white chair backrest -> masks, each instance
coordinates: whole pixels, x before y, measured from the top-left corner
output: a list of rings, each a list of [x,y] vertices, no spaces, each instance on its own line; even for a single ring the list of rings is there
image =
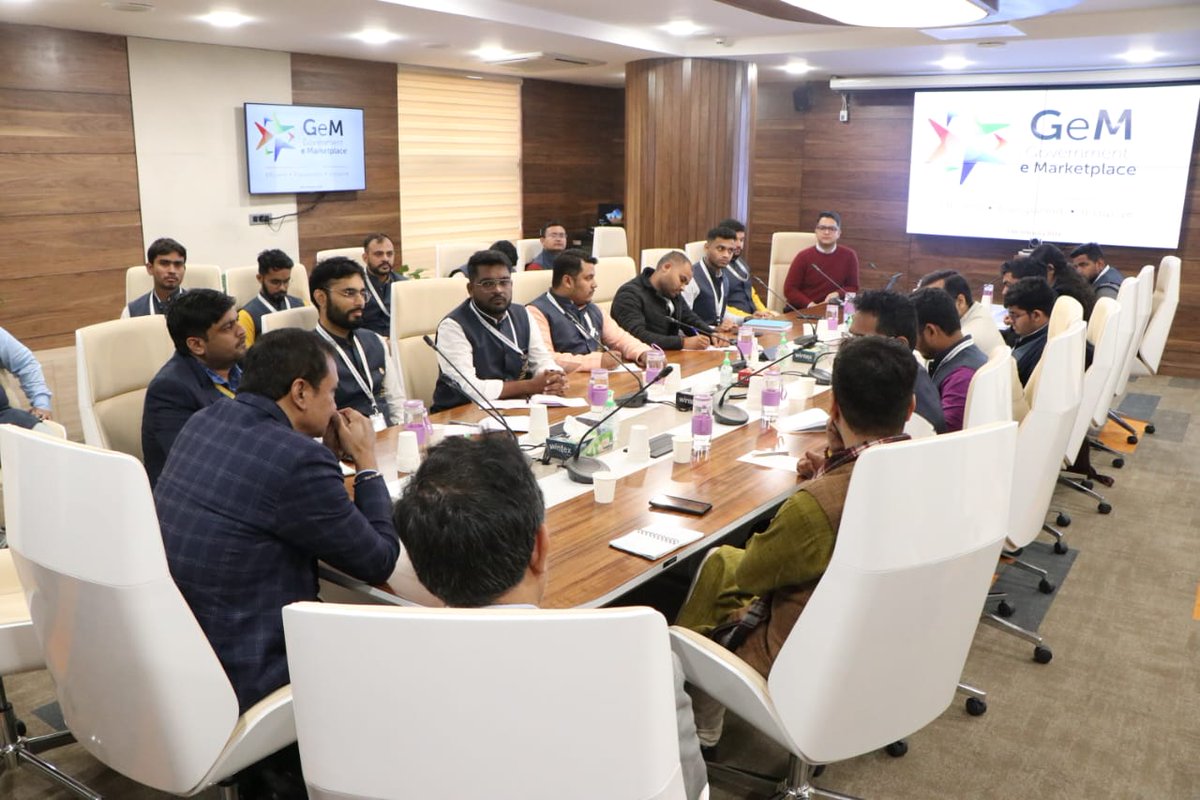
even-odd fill
[[[148,480],[141,463],[124,453],[108,452],[7,426],[0,426],[0,458],[6,466],[5,487],[9,540],[65,720],[79,743],[104,764],[151,787],[174,794],[190,794],[214,765],[239,723],[238,703],[225,672],[170,575]]]
[[[513,282],[512,291],[512,303],[528,304],[550,288],[553,275],[552,270],[534,270],[514,273],[512,277]]]
[[[1017,445],[1017,455],[1009,517],[1009,539],[1019,548],[1032,541],[1042,529],[1066,448],[1081,402],[1083,377],[1085,325],[1079,320],[1065,332],[1047,342],[1041,361],[1042,375],[1028,412],[1020,424]]]
[[[816,237],[814,232],[797,232],[779,231],[772,234],[772,240],[768,278],[768,284],[771,290],[769,297],[766,301],[769,309],[778,312],[783,312],[784,284],[793,259],[802,250],[815,245]]]
[[[76,330],[77,390],[81,424],[85,442],[93,446],[120,451],[142,459],[141,426],[146,387],[174,351],[162,314],[109,321]]]
[[[912,733],[940,715],[953,699],[1005,535],[1004,516],[979,512],[1009,497],[1017,425],[1011,421],[925,439],[872,447],[862,454],[854,468],[831,562],[783,647],[768,677],[771,699],[799,753],[816,764],[841,760],[877,749]],[[936,504],[914,492],[905,476],[929,468],[931,484],[947,489]]]
[[[963,428],[969,429],[996,422],[1005,422],[1013,420],[1011,350],[1006,346],[1000,346],[991,353],[986,364],[976,371],[970,383],[964,409]]]
[[[516,241],[515,246],[517,250],[518,262],[514,267],[514,271],[524,271],[525,265],[531,262],[540,254],[543,249],[539,238],[524,238]]]
[[[187,264],[182,283],[183,288],[206,288],[224,291],[221,275],[221,268],[215,265],[197,264]],[[153,279],[142,265],[127,268],[126,275],[125,304],[129,303],[153,289]]]
[[[1181,262],[1177,256],[1165,256],[1161,261],[1158,271],[1152,302],[1151,314],[1139,350],[1140,361],[1150,373],[1157,373],[1164,348],[1168,338],[1179,301]]]
[[[285,607],[283,615],[303,772],[312,800],[395,800],[452,796],[448,786],[469,762],[471,775],[487,783],[483,794],[492,800],[645,800],[683,797],[674,706],[672,664],[665,620],[655,610],[633,607],[597,610],[431,609],[300,603]]]
[[[315,306],[308,305],[289,309],[274,313],[263,315],[261,322],[263,334],[276,330],[287,328],[296,328],[311,331],[315,330],[319,319],[319,312]]]
[[[1087,326],[1087,341],[1093,345],[1092,363],[1086,368],[1083,381],[1081,400],[1073,427],[1067,441],[1064,459],[1067,464],[1074,462],[1090,427],[1092,416],[1103,394],[1111,383],[1110,377],[1118,356],[1117,347],[1120,307],[1115,299],[1103,297],[1096,301]]]
[[[592,300],[607,313],[610,309],[613,298],[621,285],[636,277],[638,271],[632,258],[626,257],[606,257],[597,260],[596,271],[597,288]]]
[[[706,241],[704,240],[685,243],[684,251],[690,260],[694,264],[700,261],[704,254]]]
[[[392,286],[391,349],[400,368],[407,398],[423,400],[430,408],[438,374],[437,354],[423,342],[422,336],[428,335],[435,338],[437,327],[443,317],[468,298],[465,278],[457,276],[453,278],[430,278],[394,282]],[[530,275],[540,274],[532,271]]]
[[[308,279],[307,268],[302,264],[296,261],[291,272],[288,293],[300,299],[307,305],[311,305],[310,287]]]
[[[1136,310],[1138,287],[1138,277],[1126,277],[1120,286],[1116,300],[1120,310],[1116,334],[1114,362],[1104,391],[1092,413],[1092,427],[1101,428],[1107,423],[1108,413],[1118,395],[1118,386],[1123,384],[1128,378],[1125,370],[1129,363],[1128,354],[1133,342],[1134,327],[1136,323]]]
[[[1066,331],[1076,322],[1082,321],[1083,317],[1082,305],[1076,300],[1066,295],[1058,296],[1052,309],[1047,328],[1047,339],[1052,338]],[[1041,372],[1041,366],[1040,362],[1035,367],[1024,387],[1024,395],[1027,406],[1032,406],[1032,399],[1037,390]]]
[[[614,257],[625,257],[629,255],[628,250],[626,228],[617,226],[598,226],[594,228],[592,255],[597,258]]]
[[[331,257],[346,257],[365,265],[363,250],[362,245],[357,246],[322,250],[317,252],[315,258],[315,264]]]
[[[257,279],[258,266],[244,266],[226,269],[223,274],[224,291],[236,300],[235,308],[240,309],[253,299],[260,291],[261,287]]]
[[[930,437],[937,435],[936,429],[926,418],[914,412],[907,421],[904,428],[904,432],[914,439]]]
[[[647,268],[655,268],[659,260],[668,253],[673,252],[686,252],[679,248],[651,248],[641,250],[639,270]]]
[[[470,257],[476,252],[487,249],[490,242],[451,242],[435,244],[435,277],[447,277],[451,271],[466,264]]]
[[[0,677],[44,668],[45,662],[31,620],[23,589],[18,577],[11,550],[0,548]]]

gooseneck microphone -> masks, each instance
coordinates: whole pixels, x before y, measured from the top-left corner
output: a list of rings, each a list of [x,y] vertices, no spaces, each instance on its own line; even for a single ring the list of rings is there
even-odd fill
[[[517,436],[504,417],[479,389],[454,363],[451,359],[447,357],[429,335],[423,335],[423,342],[436,352],[453,370],[465,385],[472,389],[480,399],[471,398],[474,403],[490,417],[497,421],[516,440]]]
[[[749,416],[745,409],[730,405],[726,405],[726,397],[734,387],[748,385],[749,379],[762,373],[792,356],[792,352],[786,352],[784,355],[764,365],[744,378],[736,381],[723,390],[714,404],[713,411],[713,417],[718,423],[730,426],[738,426],[746,424],[749,420]]]
[[[797,314],[803,319],[809,318],[793,305],[782,295],[777,292],[758,276],[752,274],[751,278],[766,290],[770,296],[781,301],[785,312],[789,309]]]
[[[645,385],[640,375],[626,365],[620,355],[604,344],[599,336],[591,334],[578,323],[574,318],[568,317],[581,335],[593,342],[605,353],[613,357],[617,364],[635,379],[640,389],[634,392],[616,399],[617,404],[628,400],[627,407],[634,408],[643,407],[646,401],[646,396],[643,392]]]
[[[836,287],[842,294],[846,294],[848,291],[843,285],[831,277],[820,267],[814,263],[810,263],[810,267],[818,272],[823,277]],[[841,301],[840,297],[837,302]]]
[[[603,463],[594,458],[580,455],[587,440],[600,426],[622,409],[631,406],[627,398],[590,426],[584,433],[575,447],[571,455],[564,463],[568,476],[572,481],[585,484],[593,483],[592,474],[605,468]],[[674,369],[674,365],[668,363],[659,374],[636,392],[634,396],[643,395],[655,384],[667,377]]]

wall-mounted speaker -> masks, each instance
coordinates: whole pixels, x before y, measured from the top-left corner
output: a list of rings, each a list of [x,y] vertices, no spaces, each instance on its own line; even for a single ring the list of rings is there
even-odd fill
[[[811,109],[812,105],[811,90],[811,83],[803,83],[793,91],[793,101],[795,111],[801,113],[806,112]]]

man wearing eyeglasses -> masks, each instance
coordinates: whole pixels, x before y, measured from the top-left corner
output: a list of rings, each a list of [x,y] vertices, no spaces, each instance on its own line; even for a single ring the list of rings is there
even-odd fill
[[[859,262],[856,254],[852,249],[838,244],[841,230],[840,215],[834,211],[820,211],[815,231],[817,242],[815,246],[800,251],[793,260],[785,280],[784,293],[789,304],[796,308],[804,308],[831,302],[836,302],[847,292],[857,292],[859,287]]]
[[[1030,276],[1022,278],[1012,285],[1005,295],[1003,301],[1008,313],[1007,319],[1013,332],[1017,337],[1013,347],[1012,356],[1016,363],[1021,386],[1027,383],[1041,358],[1047,341],[1049,319],[1056,299],[1055,292],[1044,278]]]
[[[121,318],[162,314],[166,304],[187,291],[181,286],[186,270],[186,250],[183,245],[170,238],[161,238],[154,240],[147,251],[146,270],[153,280],[153,289],[129,303],[122,313]]]
[[[491,249],[473,253],[466,266],[468,299],[443,318],[438,327],[436,339],[441,352],[438,357],[440,370],[431,407],[435,412],[467,404],[544,394],[563,395],[566,387],[565,376],[524,306],[512,303],[511,267],[503,254]]]
[[[369,296],[361,267],[350,258],[332,257],[318,263],[310,278],[310,289],[313,302],[320,314],[316,333],[335,347],[338,378],[335,401],[338,408],[352,408],[371,420],[376,431],[400,423],[405,395],[398,376],[390,361],[385,340],[377,334],[363,327],[363,311]]]
[[[568,238],[565,227],[557,221],[546,222],[539,233],[542,250],[535,259],[526,265],[526,270],[552,270],[555,259],[567,248]]]

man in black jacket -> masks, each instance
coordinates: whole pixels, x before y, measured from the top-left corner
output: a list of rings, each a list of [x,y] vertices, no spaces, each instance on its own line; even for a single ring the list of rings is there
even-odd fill
[[[710,330],[706,323],[689,307],[682,296],[683,290],[692,279],[692,266],[685,253],[672,251],[661,258],[654,269],[648,268],[619,288],[611,304],[611,317],[624,329],[642,341],[665,350],[704,349],[712,342],[705,332]]]

